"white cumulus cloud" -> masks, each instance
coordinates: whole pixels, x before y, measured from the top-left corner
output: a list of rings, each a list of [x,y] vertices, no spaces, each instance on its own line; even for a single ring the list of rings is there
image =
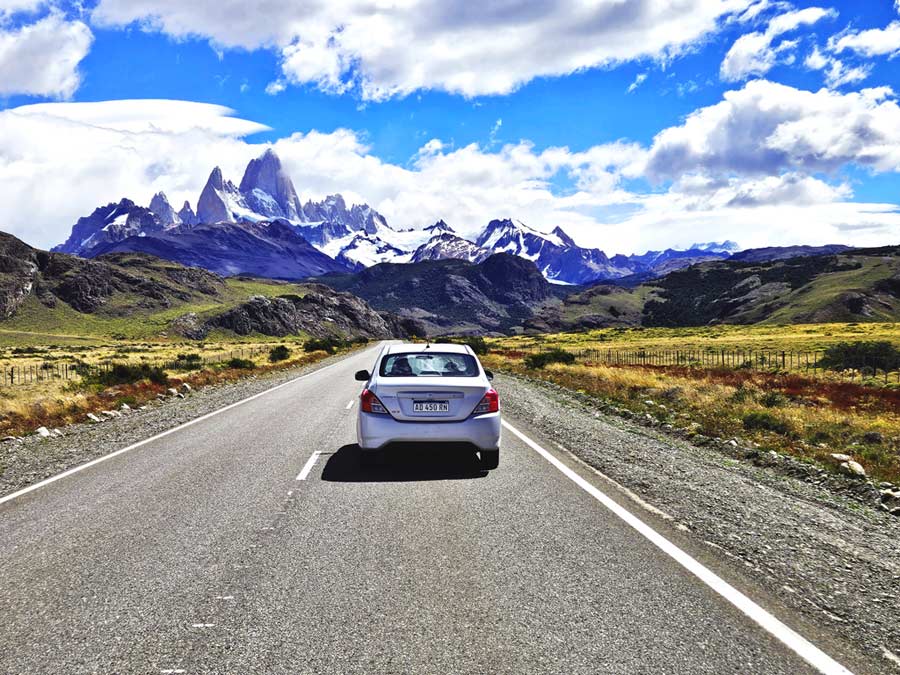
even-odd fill
[[[800,10],[794,10],[776,16],[769,21],[765,31],[748,33],[738,38],[727,53],[720,67],[720,75],[724,81],[739,81],[752,76],[762,76],[778,63],[779,54],[792,51],[796,44],[792,41],[784,41],[775,45],[777,38],[804,25],[812,25],[825,18],[834,18],[837,14],[834,10],[817,7],[811,7]]]
[[[867,57],[888,55],[893,56],[900,53],[900,21],[894,21],[884,28],[850,32],[833,38],[828,45],[837,54],[848,50]]]
[[[53,12],[36,22],[13,28],[5,29],[0,21],[0,95],[24,94],[65,99],[72,96],[80,84],[79,64],[87,54],[93,41],[93,34],[86,24],[80,21],[69,21],[57,12]],[[31,8],[28,3],[20,2],[7,6],[12,10]]]
[[[829,54],[822,53],[816,46],[805,60],[805,65],[810,69],[823,71],[826,83],[831,89],[859,82],[867,78],[872,70],[870,65],[862,65],[849,67],[841,60]]]
[[[99,25],[116,26],[135,25],[179,38],[204,37],[219,47],[272,48],[280,53],[284,78],[291,83],[312,84],[336,94],[354,88],[364,100],[381,100],[423,89],[439,89],[468,96],[507,93],[536,77],[555,76],[642,58],[666,60],[694,47],[718,28],[723,18],[739,14],[755,3],[750,0],[681,0],[672,3],[653,0],[541,0],[474,3],[469,0],[406,0],[399,2],[348,0],[314,0],[298,3],[265,0],[249,4],[244,0],[99,0],[91,16]]]
[[[881,171],[900,171],[900,110],[889,87],[881,87],[843,94],[825,89],[811,92],[763,80],[754,80],[739,90],[727,92],[721,102],[698,110],[688,116],[684,124],[661,131],[653,141],[648,162],[649,173],[660,176],[676,176],[695,170],[741,173],[747,175],[774,174],[787,169],[797,169],[809,172],[832,171],[846,164],[853,164]]]

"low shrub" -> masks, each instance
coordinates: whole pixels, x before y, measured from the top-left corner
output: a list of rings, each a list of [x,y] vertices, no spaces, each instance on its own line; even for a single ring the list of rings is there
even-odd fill
[[[531,354],[525,357],[524,362],[526,367],[532,369],[541,369],[548,365],[553,363],[572,364],[575,360],[575,355],[560,349],[552,349],[534,354]]]
[[[284,345],[279,345],[272,348],[269,353],[269,360],[274,363],[288,359],[291,354],[290,349]]]
[[[900,350],[895,345],[888,341],[873,341],[861,342],[842,342],[828,347],[818,363],[818,367],[834,370],[845,370],[849,369],[866,370],[877,369],[890,371],[900,368]]]
[[[742,420],[744,428],[751,431],[756,430],[772,431],[780,434],[787,435],[791,433],[791,429],[789,424],[770,413],[761,411],[755,411],[746,414]]]
[[[176,360],[172,363],[172,368],[176,370],[194,370],[199,368],[202,363],[202,359],[199,353],[185,353],[177,355]]]
[[[241,358],[232,358],[225,362],[225,367],[233,369],[252,369],[256,368],[256,364],[252,360]]]
[[[330,354],[334,353],[339,349],[350,347],[351,343],[345,339],[333,336],[322,338],[313,338],[307,341],[302,345],[305,352],[324,351]]]
[[[785,405],[787,401],[787,397],[776,391],[766,391],[759,399],[760,404],[768,408],[779,407]]]
[[[91,370],[82,377],[88,383],[94,383],[106,386],[111,386],[136,383],[142,380],[148,380],[156,384],[164,385],[168,383],[168,377],[162,368],[145,364],[116,364],[107,370]]]
[[[451,344],[468,345],[476,355],[481,355],[488,354],[489,349],[483,337],[479,336],[461,336],[457,337],[440,338],[440,341]]]
[[[48,353],[46,349],[35,347],[16,347],[11,350],[12,355],[26,355],[41,354]]]

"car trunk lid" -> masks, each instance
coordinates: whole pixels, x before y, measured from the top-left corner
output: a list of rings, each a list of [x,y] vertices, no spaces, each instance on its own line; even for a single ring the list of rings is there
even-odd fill
[[[458,421],[466,419],[481,400],[489,388],[480,378],[462,377],[421,377],[393,378],[387,384],[383,379],[379,380],[374,392],[386,407],[394,418],[405,421],[433,421],[437,422]],[[421,406],[422,410],[416,410],[416,403],[426,404]],[[439,409],[445,402],[447,410]]]

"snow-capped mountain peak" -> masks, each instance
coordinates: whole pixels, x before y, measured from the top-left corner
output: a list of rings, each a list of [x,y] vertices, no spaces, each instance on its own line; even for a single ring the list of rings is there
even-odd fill
[[[424,228],[424,231],[429,233],[431,236],[442,233],[456,234],[455,230],[442,219]]]
[[[322,250],[331,254],[336,260],[354,268],[368,267],[383,262],[406,262],[409,258],[409,253],[393,246],[376,235],[365,232],[358,232],[349,236],[349,240],[338,240]]]
[[[721,253],[730,254],[739,251],[740,248],[736,242],[730,240],[726,240],[721,242],[710,242],[695,244],[690,247],[689,249],[703,251],[711,253]]]
[[[163,230],[164,225],[157,216],[148,208],[139,206],[129,199],[123,199],[97,208],[88,216],[80,218],[75,224],[67,241],[53,248],[53,251],[81,255],[93,248],[106,243],[119,241],[130,236],[142,236]]]
[[[471,262],[480,262],[494,253],[450,232],[441,231],[415,250],[410,258],[410,262],[419,262],[425,260],[458,259],[467,260]]]

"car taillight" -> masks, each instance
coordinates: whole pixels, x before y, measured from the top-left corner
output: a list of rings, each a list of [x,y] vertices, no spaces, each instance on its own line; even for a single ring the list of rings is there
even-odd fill
[[[374,393],[367,389],[364,389],[360,397],[361,401],[360,405],[363,412],[381,414],[387,414],[387,410],[375,395]]]
[[[499,398],[498,393],[491,388],[484,396],[473,411],[473,414],[479,414],[497,412],[499,411]]]

